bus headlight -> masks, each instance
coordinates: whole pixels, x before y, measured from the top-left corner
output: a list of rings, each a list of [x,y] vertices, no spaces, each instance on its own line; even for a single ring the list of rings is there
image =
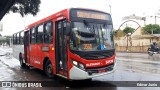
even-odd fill
[[[71,60],[72,64],[77,67],[83,70],[85,70],[85,68],[84,64],[81,63],[74,60]]]
[[[72,63],[76,66],[78,66],[78,62],[73,60],[72,59]]]

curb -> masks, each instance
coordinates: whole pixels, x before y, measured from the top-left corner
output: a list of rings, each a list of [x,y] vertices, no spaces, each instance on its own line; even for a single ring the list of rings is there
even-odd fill
[[[160,64],[160,61],[151,61],[139,60],[135,60],[131,59],[133,60],[129,59],[116,58],[116,60],[123,61],[133,62],[131,61],[136,62],[140,62],[153,64]]]

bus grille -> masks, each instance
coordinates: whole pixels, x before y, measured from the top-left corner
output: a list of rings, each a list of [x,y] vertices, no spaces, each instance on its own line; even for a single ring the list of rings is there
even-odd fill
[[[94,60],[106,58],[110,58],[111,57],[115,54],[115,50],[105,50],[103,51],[71,51],[74,53],[85,59],[90,60]]]
[[[91,68],[93,69],[89,68],[91,69],[86,69],[86,70],[88,73],[90,75],[94,74],[99,73],[99,70],[105,70],[105,72],[112,71],[114,66],[113,64],[108,66],[97,68]]]

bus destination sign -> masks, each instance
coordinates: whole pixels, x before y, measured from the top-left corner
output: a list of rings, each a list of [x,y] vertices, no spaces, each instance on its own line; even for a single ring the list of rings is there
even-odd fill
[[[95,19],[106,20],[111,20],[111,18],[109,14],[97,11],[91,11],[87,10],[89,11],[85,10],[72,10],[71,15],[72,17],[85,18]]]
[[[91,13],[87,12],[77,11],[77,17],[85,18],[89,18],[100,19],[105,20],[106,19],[106,15],[102,14],[97,13],[99,14],[95,13]]]

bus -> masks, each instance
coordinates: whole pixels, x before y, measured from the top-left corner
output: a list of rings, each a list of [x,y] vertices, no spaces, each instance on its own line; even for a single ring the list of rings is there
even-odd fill
[[[29,25],[23,30],[14,34],[13,35],[13,56],[20,61],[21,67],[30,66],[37,68],[44,71],[48,77],[52,77],[55,75],[71,80],[76,80],[91,79],[91,78],[111,73],[115,70],[116,62],[116,58],[115,60],[116,55],[115,50],[112,29],[113,31],[113,25],[111,15],[108,13],[97,10],[80,8],[69,8],[56,13],[36,22]]]

